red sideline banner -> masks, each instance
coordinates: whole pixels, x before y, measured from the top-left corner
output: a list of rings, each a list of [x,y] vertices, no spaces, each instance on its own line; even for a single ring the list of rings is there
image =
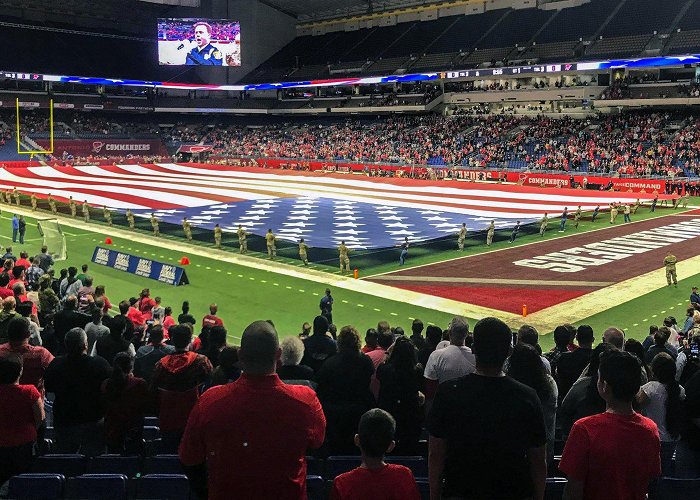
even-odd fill
[[[135,156],[168,155],[167,150],[161,141],[156,139],[135,139],[131,140],[109,139],[96,140],[68,139],[54,139],[54,156],[60,157],[64,151],[71,155],[84,157],[92,155],[109,156],[124,156],[131,155]],[[40,147],[46,149],[50,146],[49,140],[45,139],[35,139]]]
[[[419,177],[425,174],[431,167],[414,167],[394,165],[382,165],[355,163],[325,162],[318,160],[303,161],[261,158],[254,160],[259,167],[270,168],[295,169],[316,171],[321,170],[337,172],[359,172],[377,170],[402,171],[408,174],[412,171]],[[471,170],[459,169],[452,171],[452,178],[471,180],[491,180],[496,181],[500,179],[510,182],[530,186],[561,187],[571,187],[571,175],[487,170]],[[622,178],[599,176],[591,176],[579,174],[573,174],[573,181],[578,185],[591,186],[596,185],[606,188],[611,182],[616,191],[654,193],[665,193],[667,181],[658,179]],[[241,163],[245,165],[253,160],[241,159]],[[440,169],[434,169],[439,176]]]

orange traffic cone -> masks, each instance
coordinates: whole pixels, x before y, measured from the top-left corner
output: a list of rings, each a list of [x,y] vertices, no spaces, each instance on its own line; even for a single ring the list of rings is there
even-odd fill
[[[105,240],[105,244],[108,245],[112,245],[113,243],[112,239],[109,237],[108,236]]]
[[[187,256],[183,256],[179,261],[180,265],[189,265],[190,263],[190,261],[188,257]]]

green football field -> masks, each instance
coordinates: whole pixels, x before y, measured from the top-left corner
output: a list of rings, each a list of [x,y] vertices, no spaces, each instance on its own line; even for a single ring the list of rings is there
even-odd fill
[[[232,343],[236,343],[244,327],[256,319],[271,319],[282,336],[300,333],[303,321],[311,322],[319,312],[318,303],[325,290],[324,284],[261,269],[190,255],[191,264],[186,267],[190,285],[176,287],[90,263],[95,246],[104,246],[105,237],[112,237],[114,249],[174,264],[183,256],[182,252],[171,249],[169,243],[182,242],[179,228],[171,227],[164,231],[165,235],[151,245],[134,242],[111,234],[108,226],[97,219],[94,232],[63,225],[68,251],[68,260],[56,264],[56,269],[88,263],[96,284],[105,284],[109,298],[115,306],[121,300],[138,295],[142,288],[150,288],[152,297],[161,296],[163,305],[173,307],[174,317],[179,314],[182,301],[189,300],[192,314],[199,318],[206,314],[210,303],[217,303]],[[338,288],[334,290],[334,322],[339,328],[351,323],[362,333],[382,319],[409,332],[412,319],[419,318],[426,324],[436,324],[445,328],[453,315],[403,302]],[[700,283],[700,274],[680,281],[678,289],[662,289],[640,297],[630,297],[631,300],[576,324],[590,323],[597,334],[609,325],[623,327],[631,337],[644,338],[650,324],[657,324],[667,315],[674,315],[682,324],[691,284]],[[471,234],[463,253],[455,250],[456,243],[453,238],[411,248],[407,265],[424,264],[487,251],[482,234]],[[351,264],[364,276],[398,269],[398,248],[374,252],[358,252],[351,256]],[[42,243],[35,221],[29,217],[25,245],[13,244],[15,255],[24,248],[32,255],[37,253]],[[11,244],[10,207],[2,205],[0,245]],[[329,272],[329,282],[336,278],[335,258],[323,254],[327,262],[313,262],[311,268]],[[601,215],[596,223],[591,223],[588,217],[581,222],[577,232],[594,230],[608,223],[607,213]],[[280,261],[301,267],[294,248],[281,249]],[[524,244],[541,240],[535,228],[528,228],[515,244]],[[671,213],[670,209],[662,209],[653,214],[643,206],[633,220],[639,220]],[[210,235],[203,231],[195,234],[195,241],[203,247],[213,247]],[[492,249],[506,247],[509,231],[498,232]],[[552,219],[546,238],[563,237],[557,231],[558,219]],[[541,340],[544,350],[554,345],[550,335],[544,335]],[[227,236],[225,248],[235,251],[235,237]],[[138,221],[139,235],[147,234],[147,221]],[[251,243],[252,254],[263,258],[263,254],[255,252],[258,242]],[[52,214],[40,210],[38,217],[49,218]],[[570,225],[567,235],[575,230]],[[314,251],[309,256],[314,261]]]

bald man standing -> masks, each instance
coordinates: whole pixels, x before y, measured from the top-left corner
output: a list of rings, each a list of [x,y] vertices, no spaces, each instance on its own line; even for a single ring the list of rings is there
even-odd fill
[[[312,388],[284,384],[274,372],[281,353],[277,333],[268,321],[256,321],[247,327],[242,335],[239,357],[243,375],[233,383],[212,388],[205,392],[190,415],[185,433],[180,446],[179,454],[194,489],[200,494],[208,487],[208,498],[212,500],[228,499],[234,491],[239,498],[274,499],[306,499],[306,449],[320,447],[325,437],[326,420],[318,398]]]

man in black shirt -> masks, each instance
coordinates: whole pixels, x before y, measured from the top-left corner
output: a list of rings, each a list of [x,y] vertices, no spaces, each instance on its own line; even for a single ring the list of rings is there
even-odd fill
[[[587,325],[580,325],[577,330],[576,337],[579,347],[571,352],[563,353],[559,358],[556,369],[556,378],[558,386],[559,396],[559,401],[562,401],[574,383],[581,375],[583,371],[589,363],[592,352],[592,347],[594,339],[594,334],[592,328]]]
[[[47,368],[44,377],[46,391],[56,394],[53,409],[57,453],[80,453],[90,456],[100,455],[104,450],[102,427],[104,412],[101,402],[101,385],[111,374],[110,364],[101,357],[92,357],[87,354],[87,336],[82,328],[74,328],[65,334],[65,348],[66,354],[55,358]]]
[[[476,372],[440,385],[428,418],[430,499],[437,500],[442,498],[543,499],[546,474],[546,433],[542,406],[534,390],[506,376],[503,371],[503,365],[511,350],[512,335],[508,325],[495,318],[484,318],[474,328],[473,352],[476,358]]]
[[[429,325],[426,329],[426,340],[423,346],[418,351],[417,355],[419,363],[424,367],[425,367],[430,356],[435,350],[437,345],[442,341],[442,330],[437,325]]]
[[[75,328],[83,329],[91,320],[91,316],[81,313],[77,311],[77,297],[74,295],[70,295],[66,299],[63,309],[54,315],[54,321],[55,336],[58,343],[58,353],[64,353],[64,338],[68,331]]]
[[[410,340],[413,344],[416,349],[420,350],[425,344],[425,339],[422,335],[423,330],[424,326],[423,322],[419,319],[414,319],[412,325],[412,334]]]
[[[335,340],[327,335],[329,324],[327,320],[324,316],[318,316],[314,319],[313,326],[313,334],[307,338],[303,340],[304,346],[304,355],[301,364],[308,366],[313,369],[316,374],[326,359],[337,353],[337,345]]]

